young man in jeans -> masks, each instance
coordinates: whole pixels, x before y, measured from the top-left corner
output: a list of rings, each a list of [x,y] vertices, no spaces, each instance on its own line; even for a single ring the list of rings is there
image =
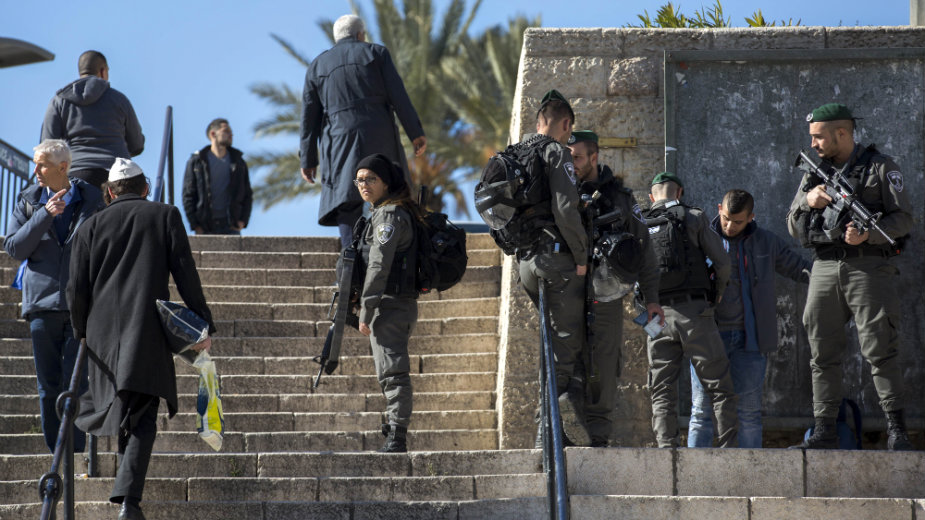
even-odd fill
[[[729,282],[715,310],[715,317],[730,363],[730,371],[738,400],[737,413],[739,420],[739,448],[762,448],[762,429],[761,408],[766,367],[766,356],[777,349],[777,319],[775,281],[774,272],[800,282],[807,283],[812,264],[793,250],[773,232],[760,228],[754,220],[754,198],[744,190],[734,189],[727,192],[718,208],[720,213],[712,222],[712,229],[722,237],[725,248],[729,255],[732,270]],[[692,406],[687,447],[711,447],[713,442],[712,406],[698,378],[691,370]]]

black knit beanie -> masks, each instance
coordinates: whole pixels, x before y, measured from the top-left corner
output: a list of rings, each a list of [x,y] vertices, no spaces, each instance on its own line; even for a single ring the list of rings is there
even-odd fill
[[[406,185],[404,173],[401,167],[397,164],[393,162],[386,156],[380,153],[377,153],[364,158],[357,164],[356,171],[367,169],[374,173],[385,183],[389,186],[389,193],[395,193],[399,191]]]

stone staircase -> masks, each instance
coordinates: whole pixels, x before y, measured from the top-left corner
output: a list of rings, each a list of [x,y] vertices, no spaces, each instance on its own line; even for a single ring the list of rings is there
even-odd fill
[[[487,235],[469,235],[469,268],[463,282],[448,292],[420,298],[420,318],[411,341],[415,409],[410,430],[408,454],[375,454],[383,439],[378,431],[384,400],[378,390],[367,340],[352,330],[344,341],[340,368],[313,393],[310,384],[326,330],[337,242],[327,238],[191,237],[194,255],[218,328],[212,352],[221,375],[226,431],[222,452],[213,452],[196,435],[193,415],[197,378],[191,368],[178,361],[180,413],[170,421],[162,414],[143,504],[148,519],[226,519],[269,520],[324,518],[356,519],[443,518],[449,519],[546,518],[546,489],[539,450],[500,450],[497,406],[501,255]],[[640,448],[599,449],[571,448],[567,450],[571,518],[719,518],[737,519],[820,518],[925,520],[925,487],[925,454],[804,452],[781,450],[663,450]],[[18,265],[4,254],[0,259],[0,520],[38,518],[37,480],[51,464],[41,436],[28,326],[18,318],[20,293],[8,288]],[[77,518],[114,518],[118,509],[107,502],[116,466],[111,439],[101,438],[100,478],[76,480]],[[77,457],[78,472],[86,472],[82,455]]]

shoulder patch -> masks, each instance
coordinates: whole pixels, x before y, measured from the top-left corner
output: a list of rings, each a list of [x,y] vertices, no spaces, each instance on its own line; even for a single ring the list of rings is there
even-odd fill
[[[576,184],[577,180],[575,174],[574,166],[572,162],[564,162],[563,166],[572,184]]]
[[[904,187],[902,173],[896,170],[888,172],[886,176],[893,188],[898,192],[902,192]]]
[[[642,213],[640,206],[637,203],[633,205],[632,211],[634,218],[640,222],[645,225],[646,224],[646,220]]]
[[[383,245],[387,243],[391,239],[394,234],[394,227],[392,224],[384,223],[378,225],[376,229],[375,236],[379,243]]]

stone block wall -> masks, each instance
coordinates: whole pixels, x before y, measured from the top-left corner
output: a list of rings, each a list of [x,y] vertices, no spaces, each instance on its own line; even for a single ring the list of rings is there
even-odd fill
[[[511,140],[516,143],[524,133],[534,132],[536,109],[544,92],[555,87],[570,100],[576,114],[575,129],[592,129],[603,137],[635,137],[638,144],[633,148],[602,148],[599,162],[610,165],[645,207],[649,179],[664,168],[665,126],[663,74],[665,50],[724,50],[925,47],[925,29],[906,27],[790,27],[699,30],[693,29],[622,29],[600,28],[576,29],[530,28],[525,35],[511,125]],[[532,417],[537,403],[538,338],[536,314],[517,281],[516,264],[510,257],[505,259],[502,286],[502,318],[498,396],[501,448],[531,447],[535,428]],[[655,442],[651,432],[645,344],[641,331],[629,321],[631,313],[628,303],[625,324],[624,366],[614,436],[616,443],[623,446],[651,446]],[[911,395],[910,399],[924,399],[922,395]]]

